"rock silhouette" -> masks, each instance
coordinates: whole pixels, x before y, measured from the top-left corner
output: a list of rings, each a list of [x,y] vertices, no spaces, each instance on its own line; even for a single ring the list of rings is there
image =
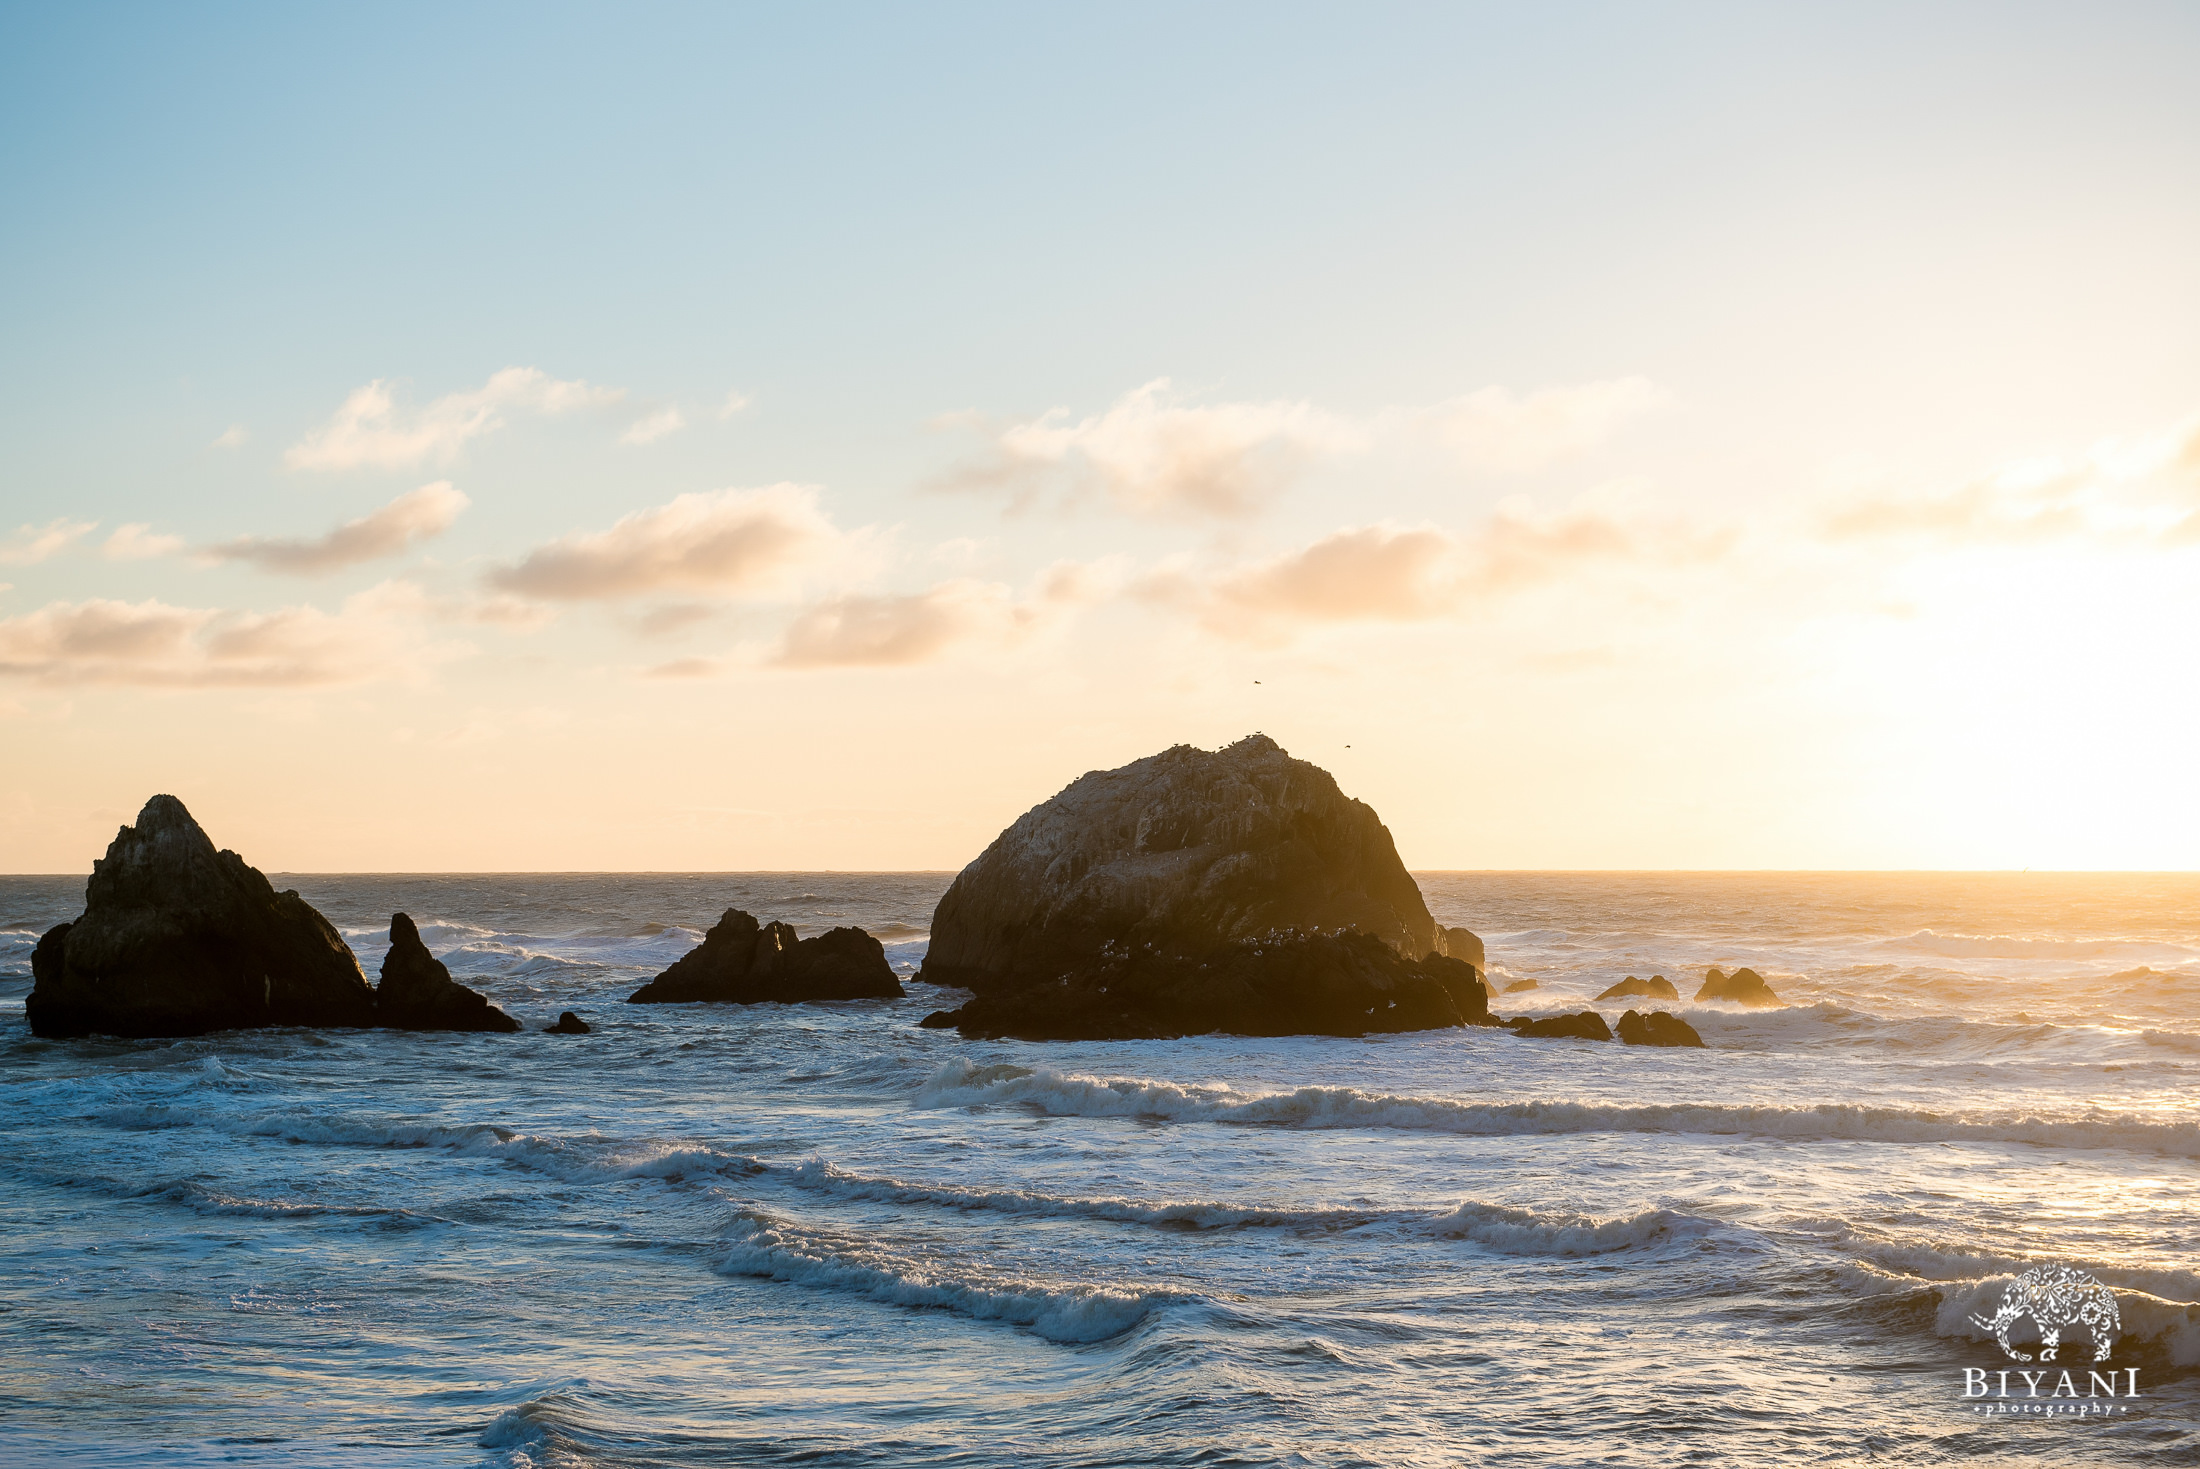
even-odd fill
[[[1729,975],[1714,967],[1707,971],[1706,979],[1694,997],[1696,1001],[1725,1000],[1751,1008],[1777,1007],[1782,1004],[1778,996],[1754,970],[1744,967]]]
[[[475,991],[454,981],[444,963],[434,958],[420,938],[415,923],[403,912],[392,915],[390,933],[391,945],[382,965],[376,995],[378,1022],[390,1028],[419,1031],[517,1032],[520,1023]]]
[[[544,1028],[544,1033],[553,1034],[588,1034],[593,1028],[572,1011],[563,1011],[555,1023]]]
[[[860,928],[840,927],[803,941],[785,922],[762,923],[744,911],[728,908],[698,946],[627,998],[630,1003],[787,1003],[900,997],[903,993],[878,941]]]
[[[1644,997],[1678,1001],[1679,995],[1672,983],[1661,976],[1654,976],[1648,981],[1632,976],[1628,976],[1595,997],[1597,1001],[1634,997]]]
[[[935,911],[922,979],[975,992],[969,1005],[927,1019],[970,1034],[1038,1039],[1155,1037],[1219,1031],[1242,1034],[1356,1034],[1477,1023],[1487,1017],[1487,992],[1479,978],[1480,940],[1464,929],[1440,929],[1373,809],[1344,795],[1329,774],[1256,734],[1216,752],[1181,745],[1117,769],[1089,773],[1019,818],[959,874]]]
[[[132,1037],[187,1036],[227,1029],[278,1026],[373,1026],[376,1000],[354,956],[331,924],[293,891],[280,892],[233,851],[218,850],[178,799],[158,794],[145,803],[134,826],[122,827],[87,882],[84,914],[44,934],[33,954],[34,985],[25,1010],[35,1034],[58,1037],[97,1033]]]
[[[1615,1028],[1617,1037],[1626,1044],[1637,1045],[1704,1048],[1704,1044],[1697,1032],[1684,1020],[1663,1011],[1643,1015],[1630,1008],[1621,1018]]]
[[[1613,1033],[1600,1014],[1592,1010],[1585,1010],[1576,1014],[1530,1019],[1520,1016],[1506,1023],[1524,1038],[1573,1038],[1597,1041],[1610,1041]]]

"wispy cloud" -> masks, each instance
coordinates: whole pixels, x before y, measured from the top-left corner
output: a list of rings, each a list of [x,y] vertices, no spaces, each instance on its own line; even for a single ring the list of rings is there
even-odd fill
[[[651,444],[686,426],[686,421],[677,406],[669,406],[636,420],[620,437],[620,442],[632,445],[646,445]]]
[[[989,439],[986,454],[935,481],[936,488],[1000,492],[1019,508],[1051,495],[1066,503],[1098,499],[1135,514],[1244,518],[1271,502],[1316,460],[1384,451],[1435,452],[1470,470],[1494,472],[1532,471],[1594,448],[1625,424],[1666,402],[1665,393],[1637,377],[1518,393],[1494,386],[1429,406],[1387,407],[1362,416],[1331,412],[1304,401],[1197,403],[1176,392],[1168,379],[1156,379],[1126,394],[1102,413],[1075,419],[1067,408],[1000,426],[966,414],[943,421],[981,429]]]
[[[997,649],[1012,645],[1059,621],[1072,608],[1101,600],[1113,592],[1121,579],[1120,566],[1111,560],[1096,563],[1058,562],[1044,569],[1021,599],[1007,585],[970,578],[954,578],[917,593],[844,595],[805,609],[788,627],[772,663],[783,668],[894,667],[932,662],[960,645],[978,644]]]
[[[415,410],[400,407],[387,379],[378,379],[352,392],[328,423],[286,451],[284,463],[292,469],[331,471],[364,467],[405,468],[427,462],[448,463],[468,441],[502,427],[506,410],[556,415],[615,404],[625,397],[624,389],[593,386],[581,380],[556,380],[538,369],[514,367],[494,373],[481,388],[451,393]]]
[[[220,449],[232,449],[242,446],[250,438],[249,431],[242,425],[232,425],[210,442],[209,447]]]
[[[25,565],[41,562],[64,550],[96,528],[97,523],[59,518],[42,525],[25,525],[0,542],[0,564]]]
[[[1608,513],[1583,509],[1545,518],[1516,509],[1495,515],[1466,535],[1431,525],[1407,526],[1387,523],[1342,528],[1299,548],[1251,564],[1203,570],[1184,560],[1163,567],[1132,584],[1131,592],[1142,601],[1189,610],[1208,631],[1233,640],[1277,644],[1303,628],[1353,622],[1419,622],[1461,615],[1507,595],[1616,567],[1656,568],[1715,560],[1730,548],[1734,533],[1630,522]]]
[[[269,570],[300,575],[314,575],[397,554],[446,530],[470,501],[447,481],[436,481],[401,496],[368,515],[348,522],[321,536],[310,539],[243,537],[206,548],[202,554],[212,560],[250,562]]]
[[[751,398],[738,390],[731,390],[726,396],[716,413],[716,417],[722,421],[733,418],[751,406]]]
[[[508,594],[449,593],[433,591],[409,579],[388,579],[354,596],[349,604],[364,612],[431,622],[492,626],[520,632],[536,630],[556,620],[556,610],[541,603]]]
[[[173,554],[184,548],[184,538],[177,535],[152,533],[150,522],[122,524],[106,539],[101,548],[101,556],[111,560],[148,560]]]
[[[354,604],[333,615],[308,606],[257,614],[177,607],[152,600],[135,603],[94,599],[76,603],[58,602],[0,623],[0,675],[51,685],[105,684],[165,688],[298,687],[352,682],[401,674],[465,650],[454,646],[424,644],[402,626]]]
[[[2044,458],[2009,465],[1949,490],[1922,493],[1853,495],[1824,516],[1823,531],[1834,540],[1877,540],[1950,547],[2024,544],[2068,540],[2172,548],[2200,541],[2200,417],[2151,436],[2106,439],[2074,458]]]
[[[565,537],[533,549],[516,564],[490,572],[490,583],[503,591],[550,600],[603,600],[681,591],[743,596],[779,590],[841,542],[842,537],[818,506],[816,490],[788,483],[760,489],[685,494],[665,505],[629,514],[606,531]]]

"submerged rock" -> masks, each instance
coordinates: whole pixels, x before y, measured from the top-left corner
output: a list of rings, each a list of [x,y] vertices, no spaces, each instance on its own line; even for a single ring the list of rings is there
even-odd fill
[[[1697,1032],[1685,1021],[1669,1013],[1661,1011],[1643,1015],[1630,1008],[1621,1018],[1615,1027],[1618,1038],[1626,1044],[1655,1046],[1704,1048],[1704,1043]]]
[[[376,994],[379,1023],[391,1028],[419,1031],[517,1032],[520,1023],[477,992],[454,981],[444,963],[434,958],[420,938],[415,923],[403,912],[392,915],[390,931],[391,946],[383,962]]]
[[[1724,1000],[1752,1008],[1778,1007],[1782,1002],[1778,996],[1754,970],[1744,967],[1729,975],[1715,967],[1708,969],[1705,981],[1694,997],[1696,1001]]]
[[[62,1037],[96,1033],[138,1037],[195,1035],[225,1029],[277,1026],[374,1026],[375,995],[337,930],[294,891],[279,892],[233,851],[218,851],[176,797],[158,794],[146,803],[134,826],[122,827],[87,882],[85,913],[45,934],[33,953],[34,984],[25,1012],[36,1035]]]
[[[1519,992],[1533,991],[1539,988],[1539,984],[1537,980],[1531,978],[1512,982],[1504,986],[1502,993],[1507,994]]]
[[[1530,1019],[1518,1017],[1507,1023],[1519,1035],[1526,1038],[1573,1038],[1596,1041],[1610,1041],[1613,1033],[1600,1014],[1592,1010],[1585,1010],[1576,1014]]]
[[[593,1028],[572,1011],[563,1011],[555,1023],[544,1028],[544,1034],[588,1034]]]
[[[860,928],[840,927],[804,941],[785,923],[760,924],[751,914],[730,907],[706,934],[702,943],[628,998],[630,1003],[788,1003],[898,997],[904,994],[878,941]]]
[[[955,1028],[973,1039],[1064,1040],[1166,1038],[1215,1032],[1268,1036],[1305,1034],[1354,1035],[1421,1030],[1487,1022],[1487,992],[1471,964],[1437,954],[1409,961],[1371,934],[1294,934],[1213,947],[1196,954],[1121,949],[1055,982],[980,994],[955,1012],[936,1012],[919,1023],[928,1028]]]
[[[1645,997],[1678,1001],[1679,995],[1673,984],[1661,976],[1654,976],[1648,981],[1629,975],[1594,998],[1599,1001],[1633,997]]]

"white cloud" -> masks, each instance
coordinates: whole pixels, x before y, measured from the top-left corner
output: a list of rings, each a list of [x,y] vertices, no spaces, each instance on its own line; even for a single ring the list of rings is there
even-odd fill
[[[0,675],[51,685],[104,684],[170,688],[295,687],[352,682],[398,675],[465,651],[461,646],[424,644],[402,626],[355,602],[333,615],[305,605],[259,614],[175,607],[153,600],[135,603],[96,599],[76,603],[56,602],[31,613],[0,621]]]
[[[153,559],[173,554],[182,549],[185,543],[181,536],[151,533],[150,522],[121,524],[103,543],[100,555],[111,560],[138,560]]]
[[[1494,386],[1428,407],[1390,407],[1359,416],[1334,413],[1302,401],[1195,404],[1176,395],[1167,379],[1157,379],[1123,396],[1103,413],[1074,420],[1062,407],[1030,420],[993,428],[966,414],[942,422],[984,429],[990,441],[987,456],[940,479],[939,488],[1006,492],[1018,506],[1055,490],[1071,501],[1098,496],[1131,513],[1240,517],[1262,508],[1316,460],[1386,451],[1436,451],[1473,471],[1516,473],[1539,469],[1595,447],[1623,425],[1665,402],[1663,391],[1637,377],[1518,393]]]
[[[750,596],[787,588],[799,573],[842,545],[845,540],[819,508],[815,489],[781,483],[758,490],[685,494],[664,505],[627,515],[606,531],[565,537],[529,551],[517,564],[492,571],[489,582],[501,590],[549,600],[612,599],[674,591]]]
[[[59,518],[40,526],[24,524],[12,536],[0,541],[0,564],[25,565],[41,562],[60,552],[96,528],[97,522],[85,522]]]
[[[676,406],[670,406],[635,421],[619,438],[622,443],[634,445],[648,445],[684,427],[687,421]]]
[[[242,446],[249,438],[249,431],[243,425],[232,425],[210,442],[209,448],[232,449]]]
[[[1059,484],[1074,498],[1098,494],[1131,513],[1239,516],[1258,509],[1277,494],[1312,455],[1358,447],[1363,436],[1348,422],[1301,402],[1194,405],[1177,401],[1168,379],[1157,379],[1123,396],[1105,412],[1075,421],[1061,408],[997,431],[988,461],[964,468],[942,483],[952,489],[1006,489],[1021,502]]]
[[[480,388],[446,395],[419,409],[401,410],[386,380],[380,378],[352,392],[329,423],[286,451],[284,463],[290,468],[329,471],[366,467],[405,468],[428,461],[449,462],[468,440],[503,427],[505,410],[555,415],[611,405],[625,398],[624,389],[597,387],[580,380],[555,380],[536,368],[513,367],[497,372]]]
[[[730,419],[747,409],[752,403],[752,399],[738,390],[733,390],[728,392],[721,406],[716,412],[716,417],[722,421]]]
[[[1503,387],[1487,387],[1424,409],[1392,409],[1377,417],[1378,432],[1399,428],[1428,434],[1470,468],[1512,473],[1536,470],[1596,448],[1624,425],[1666,404],[1668,395],[1644,378],[1630,377],[1517,394]]]
[[[355,519],[321,536],[309,539],[244,537],[206,548],[202,554],[211,559],[248,561],[269,570],[308,576],[401,553],[416,543],[444,532],[470,501],[447,481],[437,481],[402,495],[369,515]]]
[[[1007,586],[959,578],[915,594],[841,596],[808,609],[790,625],[774,662],[788,668],[900,666],[930,661],[956,643],[984,635],[1006,636],[1017,630],[1020,616]]]

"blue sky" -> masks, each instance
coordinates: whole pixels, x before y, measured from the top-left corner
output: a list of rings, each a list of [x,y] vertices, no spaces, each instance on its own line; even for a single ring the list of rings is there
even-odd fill
[[[2102,673],[2089,648],[2193,631],[2179,437],[2200,406],[2200,14],[2186,6],[178,7],[1,9],[0,529],[25,528],[0,573],[0,738],[17,747],[1,866],[66,869],[155,783],[184,785],[291,866],[950,866],[1080,769],[1259,725],[1324,764],[1374,750],[1351,774],[1418,865],[2193,865],[2200,849],[2084,816],[2172,778],[2170,745],[2104,751],[2083,723],[2028,734],[1988,776],[1969,753],[1985,731],[2038,722],[2021,671],[2066,656],[2088,702],[2179,715],[2143,661]],[[806,486],[813,560],[775,580],[726,569],[585,596],[512,577],[529,553],[674,501]],[[353,393],[380,381],[401,425],[518,367],[584,391],[497,399],[488,425],[413,456],[301,467]],[[444,482],[454,494],[388,553],[291,572],[219,548],[243,537],[309,539]],[[297,607],[341,619],[355,656],[215,677],[207,640]],[[181,610],[160,656],[76,658],[55,630],[90,602]],[[572,768],[636,769],[558,831],[481,837]],[[1184,435],[1219,435],[1237,497],[1224,506],[1162,463]],[[2127,768],[2128,783],[2069,782],[2021,820],[2001,793],[2008,770]],[[2115,589],[2046,640],[2027,626],[2041,585]],[[368,815],[395,789],[435,791],[462,838]],[[726,749],[780,794],[667,796],[724,784]],[[503,588],[540,614],[490,625],[460,607]],[[1506,558],[1507,527],[1541,527],[1533,575]],[[1075,597],[1044,590],[1065,562],[1083,569]],[[1674,723],[1733,735],[1668,743]]]

